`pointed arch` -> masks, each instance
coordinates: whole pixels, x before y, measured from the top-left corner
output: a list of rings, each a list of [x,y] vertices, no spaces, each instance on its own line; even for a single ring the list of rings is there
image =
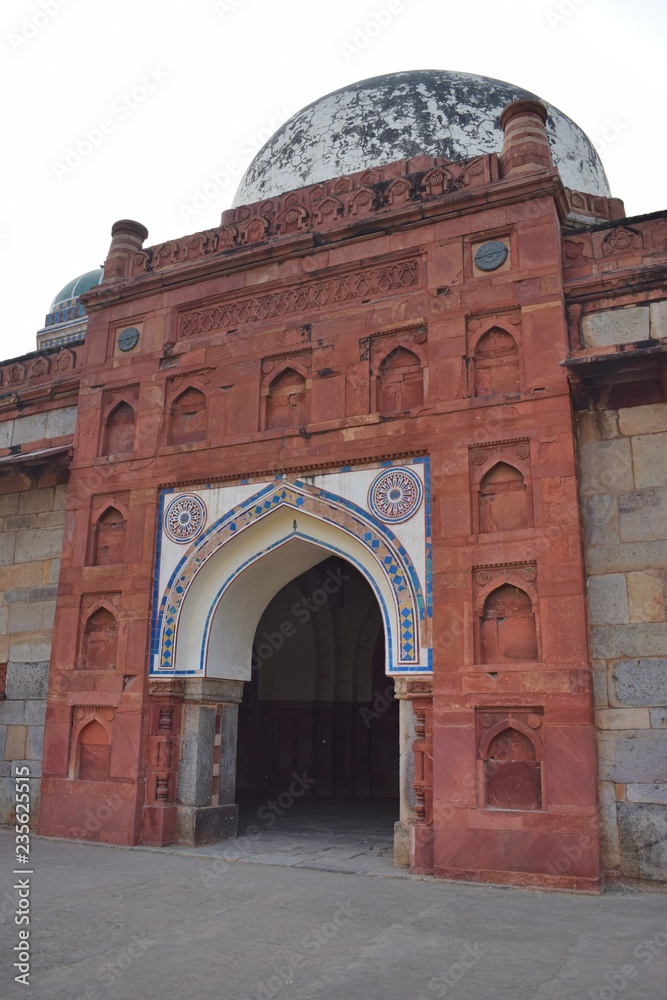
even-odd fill
[[[520,374],[518,345],[512,334],[498,326],[493,326],[477,341],[474,357],[474,383],[475,395],[481,396],[502,393],[515,393],[520,391]]]
[[[188,551],[175,570],[162,597],[155,625],[156,672],[192,672],[239,680],[250,679],[252,642],[261,613],[274,595],[287,583],[333,552],[354,564],[370,583],[381,609],[385,632],[387,673],[431,670],[430,620],[415,568],[406,552],[389,529],[378,526],[363,509],[329,493],[324,497],[306,485],[280,482],[256,494],[215,523]]]
[[[487,664],[510,662],[521,660],[536,660],[538,656],[537,629],[531,597],[525,590],[513,584],[504,583],[490,592],[484,601],[481,618],[481,662]]]
[[[378,369],[378,409],[380,413],[389,413],[408,410],[422,404],[424,400],[424,375],[421,359],[415,352],[402,345],[398,345],[383,358]]]
[[[130,453],[134,450],[135,430],[135,412],[132,406],[123,399],[108,414],[104,429],[102,454],[106,456]]]
[[[484,769],[485,807],[492,808],[518,810],[538,810],[542,808],[542,779],[540,755],[533,736],[515,724],[511,723],[499,729],[488,742],[484,755]]]
[[[93,556],[92,561],[93,565],[110,565],[124,562],[125,558],[126,524],[125,518],[119,509],[110,504],[99,517],[94,527]]]
[[[515,530],[531,526],[532,520],[529,494],[523,473],[514,466],[500,460],[488,470],[480,481],[478,497],[479,529],[480,533]]]
[[[176,396],[171,404],[169,412],[168,445],[177,445],[198,443],[206,440],[208,432],[208,415],[207,400],[205,394],[193,386],[188,386]]]
[[[308,395],[306,377],[293,367],[289,366],[282,369],[271,381],[268,388],[265,425],[266,429],[295,429],[304,426],[308,423]]]
[[[118,625],[115,613],[103,603],[90,613],[84,623],[80,644],[78,666],[84,669],[115,669],[118,634]]]

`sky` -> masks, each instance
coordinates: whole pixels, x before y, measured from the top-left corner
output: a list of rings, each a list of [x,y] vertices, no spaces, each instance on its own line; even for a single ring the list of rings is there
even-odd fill
[[[292,114],[319,97],[355,81],[386,73],[417,69],[442,69],[481,74],[513,83],[539,95],[574,119],[594,142],[602,158],[614,195],[623,198],[628,216],[664,209],[664,55],[667,6],[663,0],[480,0],[336,0],[32,0],[5,0],[0,9],[0,76],[3,98],[2,197],[0,201],[0,270],[4,303],[0,355],[4,360],[31,351],[54,296],[71,278],[102,265],[109,247],[111,224],[121,218],[137,219],[149,229],[148,245],[219,225],[221,212],[230,206],[243,172],[266,139]]]

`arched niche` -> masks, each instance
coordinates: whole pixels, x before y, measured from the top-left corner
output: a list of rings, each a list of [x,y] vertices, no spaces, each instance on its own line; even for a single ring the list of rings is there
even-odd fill
[[[169,412],[168,443],[172,445],[178,445],[202,442],[206,440],[208,431],[208,417],[206,396],[199,390],[191,386],[180,393],[171,404]]]
[[[424,377],[421,359],[412,351],[403,346],[397,346],[383,359],[378,369],[377,404],[380,413],[389,413],[408,410],[422,404],[424,400]]]
[[[111,741],[109,732],[98,719],[92,719],[79,730],[76,739],[75,777],[79,780],[102,781],[107,780],[109,776]]]
[[[102,605],[87,616],[81,637],[78,667],[86,669],[114,669],[116,664],[116,657],[118,634],[118,626],[115,614],[107,606]]]
[[[531,508],[529,494],[523,474],[515,467],[501,460],[486,472],[479,485],[478,503],[479,533],[515,530],[531,526]]]
[[[475,395],[480,396],[504,393],[515,393],[520,391],[520,374],[518,345],[511,333],[494,325],[477,341],[474,357],[474,385]]]
[[[125,558],[126,521],[120,510],[113,505],[106,508],[94,525],[93,554],[92,565],[109,565],[123,563]]]
[[[532,737],[513,725],[508,725],[496,732],[489,741],[484,754],[484,772],[485,806],[489,808],[520,810],[538,810],[542,808],[542,777],[538,749]]]
[[[481,662],[485,664],[493,664],[523,660],[536,660],[538,656],[537,630],[535,616],[530,595],[521,588],[509,583],[505,583],[490,592],[484,601],[481,618],[480,643]]]
[[[303,374],[291,367],[284,369],[270,382],[266,399],[266,416],[265,425],[267,429],[294,429],[304,426],[308,423],[308,393],[306,379]]]
[[[120,401],[109,413],[105,423],[102,454],[106,456],[129,453],[134,450],[135,430],[135,411],[126,401]]]

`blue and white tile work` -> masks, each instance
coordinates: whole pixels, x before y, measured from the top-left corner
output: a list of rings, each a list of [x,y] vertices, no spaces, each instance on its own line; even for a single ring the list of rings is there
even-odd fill
[[[312,476],[282,475],[270,480],[165,490],[160,501],[160,522],[155,566],[151,661],[151,676],[223,676],[244,677],[250,662],[254,629],[267,603],[279,589],[310,566],[335,553],[357,566],[374,590],[382,612],[385,629],[388,674],[431,672],[431,556],[429,459],[418,459],[341,468]]]

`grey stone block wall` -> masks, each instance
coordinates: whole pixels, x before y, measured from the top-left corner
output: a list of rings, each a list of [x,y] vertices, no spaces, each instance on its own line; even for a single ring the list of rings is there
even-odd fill
[[[601,815],[606,870],[625,877],[667,881],[667,508],[667,405],[655,404],[619,410],[586,411],[578,415],[581,502],[588,582],[588,612],[598,732]],[[602,328],[592,325],[591,334],[597,336]],[[605,331],[614,334],[611,325]]]
[[[28,766],[31,777],[31,815],[33,822],[37,821],[51,643],[66,501],[66,486],[48,486],[33,488],[26,484],[26,488],[20,492],[0,494],[0,663],[6,670],[4,698],[0,698],[0,824],[12,824],[14,820],[14,774],[17,766]],[[63,434],[72,421],[69,411],[53,411],[55,415],[47,417]],[[24,437],[27,431],[18,420],[12,434]],[[47,414],[38,419],[44,419],[46,429]]]

